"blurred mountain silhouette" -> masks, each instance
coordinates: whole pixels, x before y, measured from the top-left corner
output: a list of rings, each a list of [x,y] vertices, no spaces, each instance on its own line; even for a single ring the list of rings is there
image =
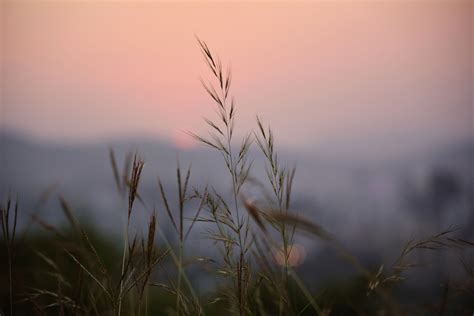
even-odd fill
[[[384,248],[382,244],[398,241],[400,236],[408,236],[414,232],[430,231],[451,225],[474,227],[474,219],[472,207],[474,140],[441,145],[431,150],[402,153],[390,159],[386,157],[356,158],[349,156],[336,156],[317,152],[311,153],[280,151],[282,160],[297,167],[294,192],[293,207],[306,214],[323,225],[343,239],[347,239],[357,244],[358,240],[371,240],[374,248]],[[114,148],[121,169],[126,153],[136,151],[146,160],[140,191],[149,208],[159,205],[157,186],[157,175],[171,191],[174,187],[177,160],[184,167],[192,162],[192,184],[201,187],[207,183],[222,189],[224,195],[229,186],[227,174],[218,154],[207,148],[197,147],[187,150],[179,150],[170,143],[162,140],[116,140],[101,144],[89,144],[71,145],[34,141],[16,134],[3,132],[0,136],[1,153],[0,176],[0,196],[6,196],[10,191],[17,193],[24,208],[30,212],[36,212],[49,221],[55,222],[61,214],[55,198],[36,209],[39,199],[48,190],[65,197],[81,216],[91,219],[102,228],[114,230],[121,225],[122,200],[116,190],[109,157],[109,148]],[[265,174],[258,158],[258,152],[254,151],[255,161],[254,176],[258,178]],[[251,196],[254,189],[249,185],[248,190]],[[384,239],[375,238],[383,233]]]

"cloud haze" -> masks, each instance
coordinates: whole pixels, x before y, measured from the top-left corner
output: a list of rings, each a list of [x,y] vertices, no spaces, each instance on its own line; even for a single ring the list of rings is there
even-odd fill
[[[473,6],[471,1],[346,2],[230,4],[91,2],[25,2],[7,1],[3,3],[2,58],[2,127],[44,139],[65,142],[91,142],[126,135],[160,137],[183,142],[182,130],[204,130],[202,116],[212,116],[214,112],[208,97],[200,86],[199,77],[208,75],[194,37],[196,33],[227,62],[231,63],[234,73],[233,89],[241,118],[239,128],[246,129],[254,127],[254,114],[261,114],[274,128],[280,142],[288,147],[315,148],[326,145],[370,149],[374,144],[388,150],[398,150],[401,145],[416,146],[472,136],[472,30]]]

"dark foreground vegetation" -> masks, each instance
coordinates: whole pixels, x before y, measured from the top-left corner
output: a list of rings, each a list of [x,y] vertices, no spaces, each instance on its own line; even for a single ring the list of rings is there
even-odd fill
[[[176,167],[176,189],[173,193],[157,177],[156,192],[162,202],[156,206],[143,199],[140,193],[140,180],[146,164],[137,153],[121,159],[110,149],[110,161],[119,197],[123,200],[124,208],[116,213],[125,218],[121,244],[117,242],[116,236],[107,236],[91,219],[87,222],[78,219],[72,206],[62,196],[57,197],[66,222],[62,227],[27,213],[21,208],[21,197],[9,196],[1,203],[2,223],[2,238],[0,258],[0,315],[27,315],[59,314],[64,315],[222,315],[226,313],[241,315],[472,315],[474,308],[474,269],[469,257],[474,245],[459,228],[453,227],[422,238],[406,238],[407,242],[391,265],[366,265],[335,236],[315,222],[304,217],[292,209],[292,186],[296,170],[282,164],[275,150],[273,132],[257,117],[255,132],[250,132],[240,140],[235,137],[236,104],[230,93],[232,75],[211,52],[207,45],[197,39],[210,71],[212,82],[202,81],[204,88],[214,102],[217,113],[216,120],[205,119],[211,133],[205,136],[189,133],[198,141],[221,156],[231,192],[219,188],[202,185],[191,186],[192,168]],[[334,282],[316,290],[308,277],[297,270],[303,252],[294,242],[298,234],[304,234],[316,242],[321,243],[356,271],[347,280]],[[420,261],[419,253],[438,252],[456,257],[457,269],[464,276],[455,280],[443,280],[436,291],[434,303],[426,304],[412,300],[404,285],[411,271],[426,268],[427,261]],[[258,148],[265,166],[266,178],[254,178],[253,161],[248,154],[252,145]],[[215,250],[213,256],[200,256],[191,248],[196,235],[206,239]],[[138,213],[146,215],[146,223],[134,221]],[[203,286],[196,276],[203,276],[209,281]],[[28,217],[21,227],[17,224],[22,217]],[[46,193],[43,199],[54,198]],[[318,267],[314,267],[313,274],[318,274]]]

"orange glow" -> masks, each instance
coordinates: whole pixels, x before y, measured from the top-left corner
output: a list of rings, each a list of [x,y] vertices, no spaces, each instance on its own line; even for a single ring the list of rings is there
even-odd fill
[[[86,140],[129,133],[176,139],[172,131],[178,125],[200,133],[205,129],[201,116],[214,117],[214,108],[199,83],[199,76],[207,78],[208,73],[193,35],[198,34],[233,70],[232,93],[236,96],[239,121],[237,133],[253,128],[255,114],[263,115],[266,122],[274,126],[277,137],[284,145],[313,147],[325,142],[353,142],[377,138],[383,144],[395,144],[402,137],[426,141],[450,135],[459,136],[470,132],[470,106],[472,39],[471,25],[472,1],[396,1],[390,2],[340,1],[265,3],[218,3],[96,2],[3,1],[2,5],[3,45],[3,116],[0,124],[47,139]]]
[[[194,148],[196,145],[196,141],[189,135],[183,131],[175,131],[175,132],[172,137],[173,144],[179,149],[188,150]]]
[[[289,248],[288,262],[289,266],[295,267],[301,265],[304,261],[306,257],[306,251],[303,245],[296,244],[291,245]],[[285,259],[283,247],[281,249],[277,249],[273,252],[275,252],[275,257],[277,261],[278,264],[282,266],[285,264]]]

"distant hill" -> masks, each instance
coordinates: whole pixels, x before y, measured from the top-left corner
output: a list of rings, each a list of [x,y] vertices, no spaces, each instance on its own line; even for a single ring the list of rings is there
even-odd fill
[[[37,211],[51,221],[62,219],[55,196],[59,194],[64,195],[83,217],[93,218],[95,225],[116,229],[120,224],[120,217],[124,210],[116,190],[109,157],[109,147],[114,149],[121,169],[126,152],[137,151],[145,160],[144,176],[140,187],[140,191],[149,208],[161,206],[156,184],[158,174],[173,195],[177,160],[185,168],[192,161],[192,184],[201,187],[206,184],[212,184],[225,195],[229,187],[229,180],[219,155],[211,149],[199,146],[187,151],[179,150],[165,141],[118,140],[103,144],[79,145],[56,144],[33,141],[17,135],[3,132],[0,136],[1,155],[0,176],[0,196],[4,196],[10,191],[18,193],[23,206],[30,212]],[[422,195],[431,173],[435,170],[441,168],[452,173],[463,187],[465,197],[472,192],[474,141],[470,141],[448,144],[428,151],[402,154],[393,159],[382,159],[375,157],[364,159],[355,159],[350,156],[336,156],[323,153],[292,153],[281,151],[282,160],[297,166],[295,185],[294,207],[327,226],[330,230],[352,239],[367,233],[366,228],[371,226],[370,235],[394,232],[394,238],[398,238],[400,229],[409,232],[417,229],[419,218],[407,201],[407,195]],[[458,218],[460,223],[466,223],[467,204],[458,203],[454,215],[446,217],[455,225]],[[50,201],[39,210],[35,209],[41,194],[52,187],[55,193]],[[265,179],[261,159],[256,158],[254,176]],[[249,195],[255,194],[255,188],[248,187]],[[251,155],[258,157],[258,153],[255,149]]]

